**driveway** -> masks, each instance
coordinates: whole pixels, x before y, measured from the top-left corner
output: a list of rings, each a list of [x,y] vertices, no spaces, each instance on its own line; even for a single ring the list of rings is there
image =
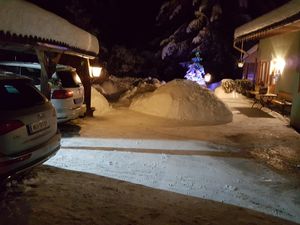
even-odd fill
[[[63,139],[62,148],[58,154],[45,164],[60,168],[99,175],[138,184],[157,189],[170,191],[186,195],[220,202],[252,209],[300,223],[300,189],[298,180],[273,171],[263,164],[256,161],[248,155],[243,154],[237,149],[231,149],[225,146],[217,145],[202,141],[192,140],[161,140],[150,139],[146,140],[138,139],[111,139],[75,137]]]
[[[251,108],[251,102],[245,99],[226,99],[234,115],[232,123],[214,126],[205,126],[191,122],[183,122],[163,119],[134,112],[124,108],[118,108],[101,117],[79,119],[61,126],[63,136],[62,147],[58,154],[41,167],[37,168],[20,183],[12,182],[0,196],[0,219],[5,224],[28,224],[32,225],[45,224],[156,224],[207,224],[244,224],[277,225],[300,223],[299,149],[300,143],[299,134],[289,127],[287,119],[267,110],[259,111]]]

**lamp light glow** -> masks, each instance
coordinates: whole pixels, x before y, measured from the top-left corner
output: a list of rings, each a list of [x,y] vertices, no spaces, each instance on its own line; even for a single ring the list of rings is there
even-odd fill
[[[238,64],[238,68],[243,68],[244,64],[244,62],[243,61],[239,61]]]
[[[278,57],[276,58],[271,61],[270,72],[275,74],[280,75],[282,74],[286,64],[285,60],[281,57]]]
[[[100,77],[101,75],[102,67],[90,67],[90,76],[93,77]]]
[[[212,75],[210,73],[206,73],[208,74],[205,74],[204,79],[206,83],[207,81],[207,83],[211,81]]]

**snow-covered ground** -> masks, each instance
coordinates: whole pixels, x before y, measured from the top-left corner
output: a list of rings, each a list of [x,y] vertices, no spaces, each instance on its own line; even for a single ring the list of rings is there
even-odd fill
[[[287,119],[267,109],[260,110],[251,107],[251,101],[235,93],[231,94],[217,93],[234,113],[232,122],[220,125],[204,125],[200,122],[176,120],[132,111],[125,107],[112,108],[101,96],[98,107],[102,105],[101,113],[92,118],[79,119],[61,127],[63,133],[62,148],[57,155],[46,163],[52,167],[45,166],[36,169],[34,173],[22,183],[13,184],[3,194],[0,203],[0,216],[4,224],[177,224],[295,224],[278,218],[281,218],[300,223],[300,188],[299,184],[300,144],[300,135],[289,127]],[[280,170],[272,170],[273,166]]]
[[[72,138],[63,143],[63,148],[55,157],[45,164],[65,169],[90,173],[143,185],[157,189],[167,190],[183,194],[239,206],[256,210],[269,214],[298,222],[300,222],[300,206],[299,199],[300,187],[294,182],[272,171],[265,166],[241,155],[235,154],[227,149],[217,148],[194,141],[181,141],[176,146],[176,141],[158,140],[129,140],[97,139],[75,138],[73,143]]]
[[[114,225],[121,224],[144,225],[183,225],[181,224],[194,225],[198,224],[205,225],[230,225],[234,224],[245,225],[253,224],[266,225],[295,225],[295,223],[287,221],[251,210],[208,200],[147,187],[105,177],[85,173],[45,166],[34,169],[34,171],[23,182],[18,184],[14,183],[4,192],[0,193],[0,224],[7,225],[51,225],[55,224],[60,225],[91,225]],[[230,193],[231,187],[226,187]],[[185,179],[184,184],[190,181]]]

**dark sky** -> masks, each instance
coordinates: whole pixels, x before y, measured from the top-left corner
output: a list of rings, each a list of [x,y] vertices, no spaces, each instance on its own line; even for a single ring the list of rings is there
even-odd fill
[[[122,44],[128,47],[141,48],[145,47],[146,43],[153,39],[157,33],[156,22],[155,18],[159,11],[160,7],[165,0],[82,0],[29,0],[32,2],[65,18],[76,25],[84,29],[97,35],[101,42],[105,44],[108,48],[116,44]],[[248,0],[249,6],[248,12],[251,16],[253,18],[271,10],[271,9],[280,5],[288,1],[289,0]],[[239,0],[219,0],[222,2],[229,8],[228,12],[235,13],[231,9],[233,5],[237,5]],[[236,23],[232,21],[227,21],[230,23]]]
[[[81,27],[91,32],[96,28],[99,30],[99,36],[106,45],[121,44],[125,44],[129,47],[138,47],[143,45],[147,42],[152,39],[155,34],[155,19],[160,7],[164,0],[84,0],[86,1],[78,0],[30,0],[34,3],[65,18],[76,25]],[[70,13],[70,8],[79,13]],[[85,24],[86,18],[92,19]]]
[[[161,3],[157,1],[130,0],[125,0],[117,2],[119,7],[117,11],[118,11],[116,16],[117,20],[117,29],[113,32],[123,37],[126,42],[133,44],[141,42],[143,40],[151,39],[155,31],[154,27],[155,23],[155,18],[158,11]]]

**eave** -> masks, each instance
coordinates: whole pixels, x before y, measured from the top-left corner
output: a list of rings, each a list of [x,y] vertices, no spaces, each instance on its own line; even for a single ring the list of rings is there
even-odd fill
[[[264,38],[272,36],[289,32],[300,31],[300,0],[292,0],[286,4],[276,9],[241,26],[235,29],[234,38],[234,42],[237,43],[251,40],[255,40]]]

